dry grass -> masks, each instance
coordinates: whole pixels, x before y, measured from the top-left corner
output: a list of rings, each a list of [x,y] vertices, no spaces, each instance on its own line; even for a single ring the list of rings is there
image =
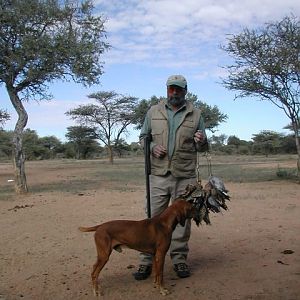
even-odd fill
[[[144,168],[144,161],[142,156],[137,158],[132,158],[116,159],[113,165],[109,164],[106,160],[55,160],[26,162],[26,169],[28,184],[31,193],[39,193],[55,191],[70,193],[78,193],[85,190],[95,189],[101,184],[122,191],[134,190],[138,187],[143,187],[145,183]],[[211,158],[211,170],[213,174],[220,177],[227,182],[252,182],[271,181],[279,179],[283,179],[292,180],[296,171],[296,157],[291,155],[285,156],[215,156]],[[7,200],[14,196],[13,182],[9,182],[13,177],[13,171],[11,163],[0,163],[0,200]],[[209,165],[205,156],[201,156],[200,162],[201,178],[205,180],[210,175]],[[47,181],[47,176],[53,176],[55,174],[56,180]],[[31,175],[37,173],[41,175],[37,177]]]

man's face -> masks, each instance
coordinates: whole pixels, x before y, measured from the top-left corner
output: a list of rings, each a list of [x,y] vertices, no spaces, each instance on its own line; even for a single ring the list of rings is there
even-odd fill
[[[177,107],[183,104],[185,100],[186,90],[186,89],[180,87],[175,85],[171,85],[167,87],[167,91],[168,103],[173,106]]]

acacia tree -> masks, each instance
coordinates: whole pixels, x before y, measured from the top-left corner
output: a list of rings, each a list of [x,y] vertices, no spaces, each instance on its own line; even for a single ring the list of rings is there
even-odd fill
[[[108,92],[99,92],[91,94],[88,97],[95,100],[96,104],[81,105],[78,107],[67,112],[66,115],[71,116],[72,119],[77,121],[80,125],[94,128],[96,136],[107,148],[110,163],[113,163],[113,145],[119,143],[120,139],[127,131],[127,127],[132,124],[134,108],[136,106],[137,98],[129,96],[120,95],[113,91]]]
[[[230,136],[229,136],[227,140],[227,145],[232,145],[238,149],[241,144],[241,140],[239,138],[234,135]]]
[[[10,100],[18,115],[18,119],[15,126],[13,141],[13,157],[15,173],[15,188],[17,193],[28,192],[25,171],[25,159],[22,142],[23,132],[29,118],[22,102],[33,99],[42,100],[51,98],[47,91],[47,84],[57,79],[73,80],[84,85],[88,85],[99,82],[99,78],[102,73],[103,64],[100,60],[100,56],[110,46],[102,40],[105,38],[104,23],[101,17],[92,16],[93,5],[90,0],[77,1],[39,0],[0,0],[0,83],[4,84],[9,96]]]
[[[300,23],[297,17],[292,16],[283,18],[281,21],[266,24],[263,28],[255,30],[245,29],[240,33],[229,38],[227,45],[222,47],[234,60],[234,64],[225,67],[229,74],[227,78],[223,80],[224,86],[229,89],[238,91],[240,93],[235,98],[242,98],[250,96],[255,96],[262,100],[270,101],[279,108],[283,110],[291,122],[294,134],[298,156],[297,164],[298,176],[300,173],[300,141],[299,137],[300,121],[299,117],[300,109],[300,63],[299,59],[300,51]]]
[[[95,134],[95,129],[93,128],[82,126],[71,126],[67,128],[66,138],[73,144],[76,152],[76,156],[75,154],[76,159],[81,159],[81,158],[85,159],[90,149],[95,147],[94,146],[98,143],[95,141],[98,137]]]
[[[211,106],[204,102],[199,100],[197,95],[196,95],[192,93],[187,93],[186,98],[187,100],[192,102],[195,106],[201,110],[201,113],[204,120],[205,126],[205,128],[213,133],[217,130],[217,128],[221,123],[226,121],[228,117],[227,115],[222,113],[216,105],[212,106]]]
[[[212,135],[210,139],[210,142],[215,145],[219,147],[224,146],[226,141],[228,137],[224,134],[219,135],[221,136]]]
[[[264,153],[267,156],[272,153],[275,153],[280,149],[282,141],[284,137],[282,134],[272,131],[266,130],[264,130],[257,134],[253,134],[253,138],[252,139],[254,142],[253,147],[260,152]]]

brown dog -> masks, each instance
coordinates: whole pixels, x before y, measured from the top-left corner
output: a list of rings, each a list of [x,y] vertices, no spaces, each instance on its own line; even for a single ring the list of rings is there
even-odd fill
[[[188,201],[181,199],[177,199],[173,204],[160,214],[151,218],[138,221],[120,220],[115,220],[91,227],[80,227],[79,230],[83,232],[88,232],[95,231],[95,240],[97,251],[97,260],[93,267],[91,274],[94,294],[99,295],[98,285],[97,280],[100,272],[106,264],[113,249],[120,252],[122,251],[122,246],[154,255],[153,263],[155,278],[155,282],[158,286],[162,295],[166,295],[170,292],[163,287],[163,273],[165,257],[170,245],[172,233],[178,223],[184,226],[186,219],[195,217],[196,209],[192,201]]]

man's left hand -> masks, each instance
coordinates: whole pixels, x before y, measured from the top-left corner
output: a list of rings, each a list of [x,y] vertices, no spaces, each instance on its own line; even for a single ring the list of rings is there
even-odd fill
[[[206,138],[203,132],[199,130],[194,134],[194,140],[196,143],[200,143],[204,142]]]

